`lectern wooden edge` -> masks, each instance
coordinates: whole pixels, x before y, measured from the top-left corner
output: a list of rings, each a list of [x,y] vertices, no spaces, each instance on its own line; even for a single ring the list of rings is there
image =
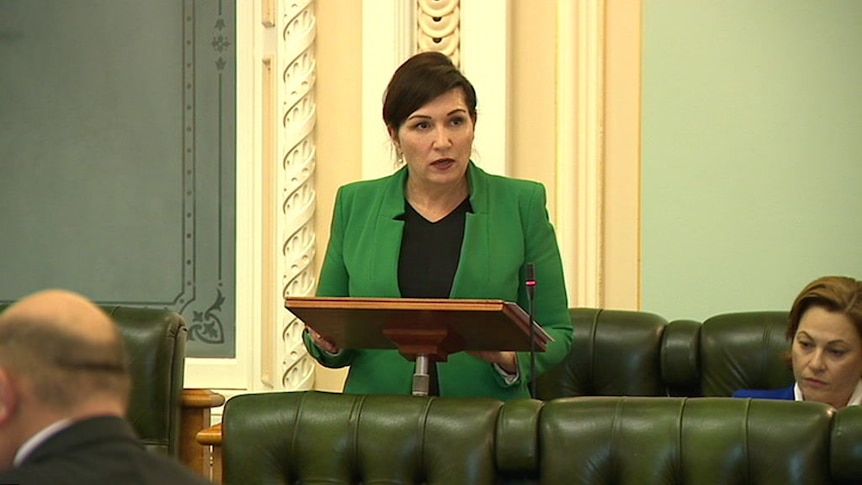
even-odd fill
[[[307,326],[343,349],[397,349],[406,359],[415,361],[413,395],[426,395],[428,387],[428,361],[446,362],[449,354],[465,350],[506,351],[545,351],[551,338],[543,328],[530,320],[530,316],[516,303],[500,300],[320,297],[285,297],[285,307]]]

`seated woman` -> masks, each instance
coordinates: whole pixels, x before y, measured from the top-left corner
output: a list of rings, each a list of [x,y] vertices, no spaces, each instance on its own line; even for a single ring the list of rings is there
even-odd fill
[[[816,401],[829,404],[838,409],[862,403],[862,282],[846,277],[829,276],[819,278],[808,284],[797,297],[791,309],[786,336],[792,342],[789,357],[795,381],[794,385],[785,389],[769,390],[739,390],[734,393],[734,397]]]

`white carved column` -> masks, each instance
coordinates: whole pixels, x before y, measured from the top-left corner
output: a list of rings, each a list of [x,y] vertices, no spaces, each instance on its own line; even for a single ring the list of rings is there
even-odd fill
[[[278,275],[281,280],[282,296],[298,296],[313,295],[316,284],[314,262],[316,238],[313,222],[316,200],[313,182],[316,160],[316,146],[314,136],[316,117],[315,91],[316,61],[314,47],[316,24],[313,1],[285,1],[278,3],[280,37],[277,50],[276,107],[279,121],[277,139],[277,181],[276,194],[281,208],[278,212],[277,230],[279,249]],[[277,357],[280,364],[280,382],[273,382],[273,387],[291,390],[303,390],[313,388],[314,363],[304,348],[301,337],[304,324],[283,309],[283,298],[275,303],[281,306],[276,313],[280,327],[280,346],[277,350]]]
[[[416,41],[416,52],[435,51],[443,53],[453,60],[456,66],[460,64],[460,0],[418,0],[416,19],[417,26]]]
[[[602,307],[603,303],[603,189],[604,143],[603,137],[604,81],[604,0],[558,0],[557,102],[557,216],[566,218],[565,222],[557,221],[558,237],[565,266],[570,306]]]

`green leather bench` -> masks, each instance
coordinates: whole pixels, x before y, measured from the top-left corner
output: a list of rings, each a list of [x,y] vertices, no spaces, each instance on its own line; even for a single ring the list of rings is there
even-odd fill
[[[802,466],[816,478],[825,473],[829,478],[810,483],[862,483],[862,414],[862,408],[846,409],[837,414],[820,404],[773,401],[754,402],[726,397],[739,388],[784,387],[792,383],[792,373],[782,358],[790,346],[783,335],[788,313],[779,311],[726,313],[701,321],[685,320],[670,321],[647,312],[583,308],[570,309],[575,332],[572,349],[561,364],[537,380],[537,399],[502,404],[495,401],[441,399],[430,402],[412,397],[350,396],[331,398],[319,394],[237,398],[227,406],[239,411],[225,414],[224,427],[212,427],[205,442],[226,454],[223,469],[227,483],[242,483],[243,477],[268,475],[261,483],[313,482],[334,479],[336,483],[368,482],[367,472],[390,478],[393,473],[401,478],[385,483],[447,483],[429,470],[425,457],[418,466],[414,455],[395,474],[394,450],[379,455],[361,451],[376,464],[357,464],[356,457],[341,457],[339,477],[331,477],[325,455],[351,445],[354,454],[372,445],[356,441],[361,435],[374,442],[392,436],[399,454],[433,450],[434,463],[447,462],[456,476],[465,468],[489,470],[486,446],[463,448],[453,439],[445,446],[418,441],[425,428],[415,428],[433,421],[449,433],[464,426],[485,426],[489,413],[497,412],[494,437],[494,484],[540,484],[540,477],[571,475],[582,481],[547,481],[543,483],[640,483],[632,477],[651,469],[646,462],[620,466],[631,454],[652,456],[651,460],[664,463],[673,477],[657,483],[697,483],[693,477],[705,478],[691,464],[703,462],[727,468],[727,483],[803,483],[810,477],[797,471],[792,482],[776,471],[772,482],[757,475],[757,467],[744,469],[740,456],[760,462],[764,459],[748,448],[755,442],[796,456],[774,466]],[[378,428],[370,436],[357,430],[345,431],[361,415],[399,425],[386,432]],[[588,446],[581,471],[561,469],[569,458],[555,452],[565,442],[565,448]],[[729,440],[723,455],[697,455],[696,448],[713,444]],[[801,411],[799,426],[814,426],[783,435],[782,425]],[[263,440],[273,426],[293,435],[291,444],[276,436],[272,442]],[[260,439],[257,457],[246,456],[245,448],[258,430]],[[832,450],[823,444],[823,424],[831,430]],[[341,422],[317,436],[318,422]],[[617,436],[613,441],[598,441],[591,434]],[[230,433],[243,448],[230,450]],[[314,450],[304,443],[313,438],[318,441]],[[413,441],[400,441],[399,435],[408,433]],[[317,414],[320,409],[333,407],[329,415]],[[642,443],[618,456],[631,443]],[[815,429],[810,440],[798,438]],[[558,414],[578,417],[552,420]],[[309,477],[309,469],[326,464]],[[813,459],[812,447],[822,454]],[[243,411],[247,406],[261,412]],[[777,419],[765,417],[775,411]],[[825,472],[822,463],[832,463]]]
[[[862,407],[837,411],[822,403],[716,398],[648,397],[586,397],[502,402],[483,398],[450,398],[348,395],[311,392],[244,394],[228,400],[223,417],[223,452],[225,484],[426,484],[430,485],[533,484],[557,485],[728,484],[810,485],[862,483]]]
[[[729,396],[739,388],[781,388],[793,384],[792,372],[781,357],[790,349],[784,334],[788,315],[782,311],[760,311],[727,313],[714,316],[703,321],[685,320],[670,321],[650,312],[612,310],[592,308],[572,308],[570,312],[574,329],[573,345],[563,362],[538,379],[536,398],[544,400],[577,396],[659,396],[714,397]]]

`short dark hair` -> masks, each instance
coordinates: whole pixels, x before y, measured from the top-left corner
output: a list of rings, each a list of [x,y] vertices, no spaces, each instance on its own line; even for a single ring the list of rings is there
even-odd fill
[[[862,282],[846,276],[826,276],[817,279],[808,284],[799,294],[791,307],[786,335],[787,339],[792,341],[797,331],[802,317],[807,310],[812,307],[821,307],[830,312],[837,312],[846,315],[855,328],[860,337],[862,337]]]
[[[397,131],[410,115],[428,102],[453,89],[461,89],[471,118],[476,121],[477,96],[473,86],[446,55],[436,51],[430,51],[416,54],[409,58],[396,69],[385,91],[382,112],[384,122],[390,130]]]

